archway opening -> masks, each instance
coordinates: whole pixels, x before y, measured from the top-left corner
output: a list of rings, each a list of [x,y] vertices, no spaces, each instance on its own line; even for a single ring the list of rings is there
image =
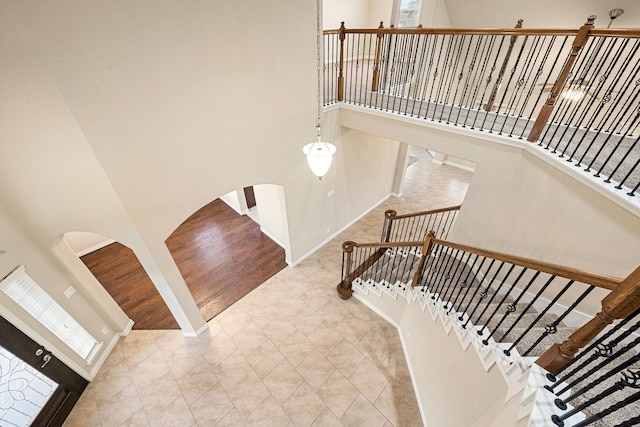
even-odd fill
[[[165,242],[175,261],[205,320],[210,320],[285,267],[286,222],[282,186],[265,184],[252,186],[257,212],[249,209],[245,196],[246,192],[242,189],[229,193],[207,204],[190,216],[167,238]]]
[[[133,329],[179,329],[178,324],[155,286],[140,263],[133,250],[123,244],[99,234],[84,232],[66,232],[63,238],[74,252],[130,319],[134,321]]]

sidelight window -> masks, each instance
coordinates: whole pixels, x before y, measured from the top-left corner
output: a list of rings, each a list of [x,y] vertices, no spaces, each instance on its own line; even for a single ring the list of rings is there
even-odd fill
[[[0,289],[15,302],[59,338],[88,363],[99,347],[98,341],[90,334],[46,292],[27,274],[24,266],[19,266],[0,282]]]

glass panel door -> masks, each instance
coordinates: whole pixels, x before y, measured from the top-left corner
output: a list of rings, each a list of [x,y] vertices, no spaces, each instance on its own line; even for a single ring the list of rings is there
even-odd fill
[[[58,387],[58,384],[49,378],[3,347],[0,347],[0,426],[27,426],[31,424]]]
[[[26,426],[39,427],[61,426],[89,382],[79,375],[54,356],[51,352],[25,334],[0,315],[0,427]]]

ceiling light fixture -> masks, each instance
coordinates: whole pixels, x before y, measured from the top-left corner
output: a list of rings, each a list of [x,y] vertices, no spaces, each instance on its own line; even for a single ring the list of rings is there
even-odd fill
[[[583,72],[581,77],[579,77],[573,81],[569,88],[563,89],[560,95],[563,98],[569,101],[580,101],[588,92],[589,88],[591,85],[586,78],[586,74],[595,61],[595,56],[601,49],[605,38],[601,38],[587,61],[587,65],[584,67],[585,71]],[[610,19],[607,28],[611,28],[613,21],[617,18],[624,14],[624,10],[619,8],[615,8],[609,11],[609,17]]]
[[[574,86],[569,88],[562,90],[561,95],[564,98],[570,101],[578,101],[584,97],[586,89],[584,86]]]
[[[619,8],[615,8],[611,10],[610,9],[609,14],[610,20],[608,24],[607,28],[610,28],[614,20],[620,16],[624,13],[624,10]]]
[[[321,77],[321,39],[322,35],[321,22],[321,13],[320,0],[317,0],[317,26],[316,30],[317,66],[317,117],[316,122],[317,140],[303,147],[303,151],[307,158],[308,165],[314,174],[320,179],[327,173],[332,163],[333,156],[336,151],[335,145],[322,141],[321,134],[321,114],[322,110]]]

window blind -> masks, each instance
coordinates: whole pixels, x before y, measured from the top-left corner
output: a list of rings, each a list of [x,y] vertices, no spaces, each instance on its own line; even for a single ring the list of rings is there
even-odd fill
[[[19,266],[0,283],[0,289],[21,307],[59,338],[85,360],[89,358],[93,349],[99,343],[88,332],[27,274],[24,266]]]

